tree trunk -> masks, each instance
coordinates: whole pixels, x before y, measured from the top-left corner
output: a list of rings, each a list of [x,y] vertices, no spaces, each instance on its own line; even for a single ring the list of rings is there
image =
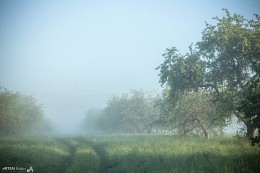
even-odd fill
[[[209,139],[209,135],[207,131],[204,127],[205,126],[201,125],[202,129],[203,129],[204,135],[206,139]]]
[[[207,130],[198,118],[196,118],[196,119],[201,127],[204,133],[205,138],[208,139],[209,139],[209,134]]]
[[[249,138],[254,137],[254,133],[256,129],[257,128],[254,128],[251,120],[247,119],[246,119],[239,114],[239,113],[234,111],[235,116],[239,119],[245,124],[246,128],[246,137]]]
[[[253,138],[254,136],[254,135],[256,128],[253,127],[251,123],[245,123],[247,129],[246,133],[246,137],[249,138]]]

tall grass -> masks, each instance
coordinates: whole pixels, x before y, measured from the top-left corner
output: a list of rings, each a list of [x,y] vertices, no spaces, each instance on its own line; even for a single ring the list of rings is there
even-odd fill
[[[197,172],[225,172],[229,173],[236,172],[258,172],[260,169],[260,148],[250,146],[248,142],[229,138],[219,138],[208,140],[201,138],[178,138],[170,136],[161,136],[157,135],[147,136],[122,136],[106,136],[92,137],[90,140],[99,145],[104,147],[107,154],[106,158],[109,162],[107,167],[106,172],[123,172],[127,173],[142,172]]]
[[[101,173],[105,172],[112,173],[156,173],[163,172],[161,173],[204,172],[218,172],[229,173],[242,172],[249,173],[259,172],[260,168],[260,148],[251,146],[246,140],[240,140],[229,137],[220,137],[207,140],[203,138],[194,138],[190,137],[184,138],[178,138],[173,136],[153,135],[101,135],[97,136],[61,137],[0,137],[0,169],[7,166],[22,167],[28,168],[32,165],[34,172],[51,173],[59,172],[62,173]]]
[[[0,170],[4,167],[20,167],[29,168],[31,165],[36,172],[63,172],[63,166],[64,162],[69,156],[68,147],[63,144],[58,142],[54,139],[47,137],[1,137],[0,142]]]

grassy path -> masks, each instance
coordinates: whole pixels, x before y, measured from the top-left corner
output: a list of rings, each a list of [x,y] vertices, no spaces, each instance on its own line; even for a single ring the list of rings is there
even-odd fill
[[[107,170],[108,160],[106,150],[105,151],[104,146],[100,145],[94,145],[90,143],[87,144],[90,146],[91,146],[99,157],[100,163],[99,172],[102,173],[108,172],[105,170]]]
[[[107,173],[114,172],[115,167],[116,167],[115,163],[112,162],[110,157],[109,156],[107,151],[106,144],[104,143],[94,143],[90,140],[87,140],[86,142],[89,146],[93,148],[96,153],[99,157],[100,163],[99,173]]]
[[[82,173],[89,172],[98,173],[100,169],[100,161],[99,157],[94,149],[88,145],[85,139],[86,138],[78,137],[67,137],[65,138],[60,138],[59,140],[69,147],[70,156],[68,158],[66,167],[64,168],[64,172],[67,173]]]
[[[66,173],[73,164],[73,160],[75,156],[76,147],[74,143],[74,146],[73,143],[71,143],[68,139],[64,138],[58,138],[57,141],[61,142],[63,144],[68,148],[68,152],[69,152],[68,156],[64,161],[62,165],[61,164],[62,169],[61,171],[65,173]]]

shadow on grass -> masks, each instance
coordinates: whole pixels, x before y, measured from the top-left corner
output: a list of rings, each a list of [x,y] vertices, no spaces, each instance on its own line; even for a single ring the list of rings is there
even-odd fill
[[[185,173],[195,172],[200,173],[212,173],[216,172],[227,173],[237,172],[242,173],[257,173],[260,169],[260,156],[256,154],[257,155],[219,155],[212,153],[208,152],[194,153],[192,154],[164,155],[149,153],[144,154],[136,152],[132,152],[127,154],[120,154],[120,153],[110,156],[110,162],[114,165],[110,165],[110,169],[106,169],[106,172],[113,173],[122,173],[120,172],[129,173],[157,173],[161,172],[166,173],[174,173],[172,172],[180,173],[184,172]]]
[[[10,145],[1,145],[0,150],[0,168],[7,167],[16,167],[29,168],[31,165],[35,172],[60,172],[64,171],[62,165],[69,155],[67,150],[61,146],[53,146],[37,144],[33,145],[14,144]]]

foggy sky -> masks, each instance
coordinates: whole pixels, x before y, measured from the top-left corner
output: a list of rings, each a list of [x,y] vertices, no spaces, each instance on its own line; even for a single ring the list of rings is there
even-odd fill
[[[146,91],[161,90],[158,74],[155,68],[163,62],[162,56],[166,49],[174,46],[185,54],[190,43],[199,41],[201,37],[201,32],[205,27],[205,21],[211,23],[211,17],[225,15],[221,8],[228,8],[231,13],[238,13],[247,18],[252,18],[254,13],[259,13],[260,2],[256,0],[222,0],[214,1],[210,0],[192,1],[175,0],[154,1],[150,0],[86,1],[73,0],[57,1],[0,0],[0,86],[5,87],[10,90],[17,91],[27,95],[33,95],[43,107],[44,115],[61,127],[66,128],[69,133],[84,116],[84,113],[91,107],[104,107],[107,101],[113,94],[120,95],[127,92],[131,89],[142,89]]]

